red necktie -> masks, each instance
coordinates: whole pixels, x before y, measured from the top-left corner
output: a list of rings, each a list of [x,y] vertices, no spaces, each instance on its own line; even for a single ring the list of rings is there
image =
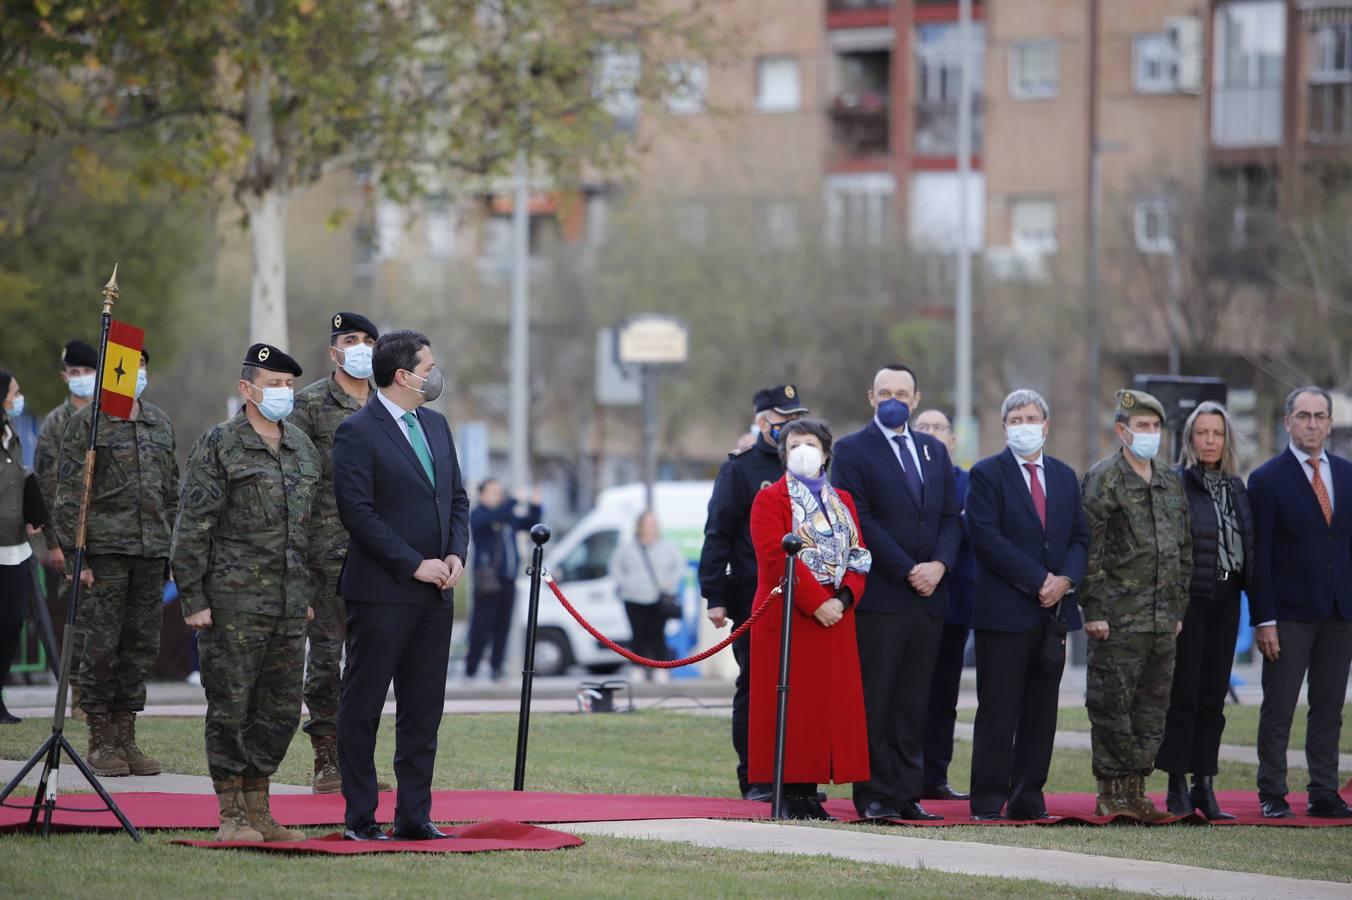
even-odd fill
[[[1331,525],[1333,514],[1331,502],[1321,475],[1320,459],[1311,458],[1306,460],[1313,470],[1312,486],[1327,525]]]
[[[1024,467],[1028,470],[1033,504],[1045,532],[1047,518],[1045,494],[1037,473],[1038,466],[1033,463],[1023,463]]]

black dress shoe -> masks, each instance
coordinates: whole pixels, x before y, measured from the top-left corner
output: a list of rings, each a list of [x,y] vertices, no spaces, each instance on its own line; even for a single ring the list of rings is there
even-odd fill
[[[1260,795],[1260,806],[1263,817],[1271,819],[1281,819],[1295,817],[1289,805],[1284,798],[1271,795]]]
[[[1007,820],[1024,822],[1050,820],[1057,818],[1044,809],[1040,811],[1008,811],[1006,816]]]
[[[975,814],[971,816],[971,821],[982,822],[1003,821],[1006,817],[998,813],[989,813]]]
[[[820,804],[824,804],[828,799],[827,793],[818,791],[816,794],[816,801]]]
[[[1352,811],[1339,795],[1330,794],[1316,798],[1309,803],[1307,809],[1308,814],[1313,817],[1334,819],[1347,818],[1352,818]]]
[[[770,802],[773,798],[773,791],[771,786],[760,784],[751,784],[742,796],[743,800],[758,802]]]
[[[390,838],[394,840],[411,841],[445,839],[455,836],[444,834],[433,824],[429,822],[421,825],[393,830]]]
[[[936,786],[928,788],[922,793],[921,799],[930,800],[944,800],[965,801],[970,799],[970,794],[956,791],[949,783],[945,782]]]
[[[785,797],[787,818],[797,820],[838,821],[815,800],[815,796],[808,797]]]
[[[860,813],[865,819],[871,820],[899,818],[899,814],[896,808],[886,801],[882,800],[875,800],[868,804],[866,808]]]
[[[371,823],[356,829],[345,829],[343,833],[343,839],[353,841],[387,841],[391,839],[377,823]]]
[[[944,816],[927,812],[918,802],[913,801],[899,805],[897,809],[898,813],[897,818],[907,821],[931,821],[942,820]]]

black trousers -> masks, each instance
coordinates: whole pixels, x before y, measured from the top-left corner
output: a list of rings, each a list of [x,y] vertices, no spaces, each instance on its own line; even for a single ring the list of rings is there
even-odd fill
[[[429,587],[428,594],[436,599],[407,604],[347,602],[348,656],[343,678],[338,720],[338,751],[347,827],[357,829],[374,822],[378,799],[374,754],[380,719],[389,686],[393,682],[397,706],[394,769],[397,781],[397,800],[393,823],[396,828],[411,828],[430,822],[432,777],[437,747],[437,734],[443,712],[454,603],[445,601]]]
[[[625,601],[624,605],[631,627],[632,636],[630,648],[633,652],[651,659],[662,661],[667,659],[668,653],[664,631],[666,620],[658,603],[644,604]]]
[[[932,677],[924,731],[923,751],[924,759],[924,787],[927,792],[948,782],[948,771],[953,755],[956,706],[960,690],[966,644],[970,630],[968,626],[944,623],[939,651]]]
[[[898,614],[859,611],[855,619],[864,695],[871,773],[870,781],[853,784],[853,800],[860,814],[874,800],[900,804],[918,801],[923,791],[923,733],[929,701],[930,685],[943,629],[943,618],[929,615],[919,602],[909,601]]]
[[[732,741],[738,760],[736,772],[740,791],[745,794],[749,788],[748,774],[750,680],[750,660],[751,642],[749,632],[732,644],[733,655],[738,667],[738,674],[735,681],[732,705]],[[752,597],[747,597],[741,604],[728,610],[734,627],[741,624],[751,614]]]
[[[514,608],[515,592],[514,585],[509,584],[495,591],[475,590],[470,619],[470,629],[465,666],[467,676],[472,677],[476,674],[484,654],[488,652],[491,672],[496,676],[502,674]]]
[[[1053,751],[1062,671],[1047,673],[1038,664],[1043,632],[1042,625],[1020,632],[975,631],[975,650],[977,669],[978,710],[975,721],[970,806],[972,815],[999,814],[1007,804],[1007,815],[1031,817],[1046,811],[1043,795]]]
[[[20,634],[26,617],[31,581],[30,568],[31,558],[16,565],[0,565],[0,692],[7,682],[19,644]]]
[[[1240,615],[1240,586],[1238,578],[1216,583],[1214,597],[1210,599],[1194,598],[1189,603],[1177,641],[1174,674],[1164,736],[1156,757],[1156,768],[1174,774],[1214,775],[1218,773],[1218,754],[1225,724],[1224,705],[1229,688]]]

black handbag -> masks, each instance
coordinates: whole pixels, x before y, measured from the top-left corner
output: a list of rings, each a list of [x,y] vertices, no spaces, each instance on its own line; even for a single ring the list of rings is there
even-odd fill
[[[683,617],[683,608],[678,597],[674,594],[661,591],[661,587],[645,546],[639,544],[640,553],[654,586],[658,587],[659,593],[656,606],[664,619],[678,619]]]
[[[1066,658],[1066,635],[1069,627],[1060,616],[1061,603],[1059,601],[1052,613],[1044,622],[1044,629],[1038,657],[1041,670],[1049,674],[1057,674],[1063,670]]]

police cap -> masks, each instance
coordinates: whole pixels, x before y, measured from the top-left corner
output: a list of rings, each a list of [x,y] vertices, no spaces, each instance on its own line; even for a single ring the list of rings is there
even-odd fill
[[[802,402],[796,387],[792,383],[763,389],[755,394],[754,401],[756,414],[772,410],[782,415],[806,414],[809,410]]]

